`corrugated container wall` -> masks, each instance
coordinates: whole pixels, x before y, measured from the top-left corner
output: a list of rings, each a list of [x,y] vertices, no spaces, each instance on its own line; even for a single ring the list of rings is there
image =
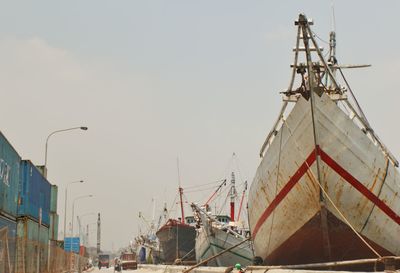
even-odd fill
[[[27,216],[39,222],[39,214],[40,208],[42,215],[42,223],[49,226],[50,222],[50,205],[51,185],[43,176],[35,166],[28,160],[21,160],[21,175],[20,196],[18,211],[18,216]]]
[[[0,131],[0,210],[16,218],[17,214],[18,192],[20,174],[20,164],[21,158],[15,150]]]
[[[8,229],[7,231],[8,243],[8,254],[10,258],[10,262],[13,268],[14,268],[16,251],[16,238],[17,226],[16,222],[5,217],[0,216],[0,230],[5,227],[9,228]],[[2,238],[0,238],[1,245],[0,248],[2,251],[4,248],[4,242],[2,242]],[[2,269],[0,265],[0,272],[4,272],[6,271],[2,271],[3,267]]]
[[[51,185],[51,189],[50,206],[50,212],[55,213],[57,213],[57,204],[58,190],[58,186],[56,185]]]
[[[25,272],[36,272],[37,266],[37,255],[39,255],[39,264],[40,272],[45,272],[47,269],[48,249],[49,241],[49,229],[41,224],[40,229],[38,223],[26,217],[17,220],[17,237],[18,241],[17,248],[17,269],[25,268]],[[39,245],[39,253],[37,249]]]
[[[51,212],[50,215],[50,221],[49,232],[49,236],[50,240],[58,240],[58,228],[59,218],[58,214]]]

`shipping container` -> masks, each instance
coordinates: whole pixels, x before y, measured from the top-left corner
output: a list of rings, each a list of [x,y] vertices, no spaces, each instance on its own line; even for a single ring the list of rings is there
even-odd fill
[[[13,217],[17,217],[18,190],[19,186],[20,172],[20,163],[21,159],[16,151],[0,131],[0,211],[1,211]]]
[[[86,247],[81,245],[79,251],[79,255],[82,256],[86,256],[87,251],[86,253]]]
[[[4,238],[0,237],[0,251],[3,255],[7,255],[8,254],[10,261],[11,267],[14,268],[15,263],[16,249],[16,238],[17,226],[16,222],[3,216],[0,216],[0,230],[4,229],[2,228],[7,228],[7,238]],[[0,272],[5,272],[4,268],[2,268],[6,265],[0,262]],[[5,247],[5,240],[7,240],[8,246],[8,252],[7,254],[7,250]],[[11,271],[14,272],[13,270]]]
[[[17,220],[17,261],[16,266],[18,271],[24,267],[25,273],[32,273],[36,272],[38,264],[37,263],[39,260],[39,272],[45,272],[47,269],[48,256],[49,240],[49,230],[48,228],[29,218],[24,217]]]
[[[55,213],[57,213],[57,209],[58,191],[58,186],[56,185],[51,185],[50,205],[50,212]]]
[[[21,163],[20,174],[21,172],[21,183],[19,191],[19,199],[18,216],[27,216],[37,221],[41,220],[43,225],[49,226],[50,222],[50,207],[51,185],[44,177],[36,167],[28,160],[22,160]]]
[[[58,238],[58,232],[59,216],[58,214],[51,212],[50,215],[50,221],[49,232],[49,236],[50,240],[57,240]]]

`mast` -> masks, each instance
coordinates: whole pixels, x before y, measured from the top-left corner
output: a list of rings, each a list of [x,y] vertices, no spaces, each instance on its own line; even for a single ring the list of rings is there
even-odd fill
[[[230,198],[230,215],[231,221],[235,221],[235,199],[237,194],[235,186],[235,176],[234,172],[232,172],[231,177],[231,181]]]
[[[183,194],[183,190],[181,186],[179,186],[180,203],[181,209],[181,214],[182,216],[181,223],[184,223],[185,221],[184,215],[183,200],[182,196]]]
[[[210,197],[204,205],[205,206],[209,205],[208,204],[217,193],[222,187],[222,186],[226,185],[226,180],[225,178],[222,182]]]
[[[177,158],[177,163],[178,179],[178,189],[180,198],[181,214],[181,223],[185,223],[183,203],[183,188],[181,186],[180,176],[179,165],[179,158]]]
[[[237,220],[238,221],[239,221],[241,212],[244,199],[246,190],[247,190],[247,181],[245,181],[245,185],[244,190],[243,190],[241,199],[238,213]]]

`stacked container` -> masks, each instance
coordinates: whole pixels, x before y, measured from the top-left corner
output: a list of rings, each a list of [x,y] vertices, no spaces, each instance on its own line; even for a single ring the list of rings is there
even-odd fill
[[[20,172],[20,163],[21,159],[16,151],[0,131],[0,230],[7,227],[8,250],[8,254],[10,258],[10,262],[13,267],[15,261],[16,235],[16,223],[18,196],[18,192]],[[0,243],[4,246],[4,238],[0,238]]]
[[[57,203],[58,191],[58,187],[55,185],[51,185],[50,207],[50,217],[49,236],[50,240],[57,240],[58,238],[58,229],[59,217],[57,213]]]
[[[9,261],[12,269],[15,264],[16,246],[16,231],[17,227],[16,222],[7,218],[3,216],[0,216],[0,230],[2,230],[0,238],[0,272],[6,272],[8,267],[6,264],[9,257]],[[8,244],[8,253],[6,247],[5,242],[9,243]],[[7,232],[3,234],[4,228],[7,228]]]
[[[37,272],[37,268],[39,267],[39,272],[45,272],[47,269],[48,256],[49,238],[49,231],[48,227],[41,225],[37,222],[27,217],[22,217],[17,220],[17,266],[17,270],[25,269],[25,273],[31,273]]]
[[[58,240],[58,226],[59,218],[58,214],[51,212],[50,215],[50,221],[49,232],[49,236],[50,240]]]
[[[41,220],[42,224],[49,226],[50,224],[50,207],[51,185],[44,177],[38,169],[33,165],[31,161],[27,160],[21,160],[21,183],[20,188],[19,199],[18,216],[26,216],[38,222]]]
[[[0,131],[0,212],[10,215],[11,217],[15,217],[17,214],[17,210],[18,192],[20,172],[20,164],[21,158],[15,150]]]

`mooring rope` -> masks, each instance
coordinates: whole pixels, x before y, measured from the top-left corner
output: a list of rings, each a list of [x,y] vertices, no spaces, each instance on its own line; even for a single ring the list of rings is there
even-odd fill
[[[307,167],[310,172],[313,181],[317,183],[329,201],[345,222],[350,228],[359,238],[377,257],[382,258],[382,256],[364,239],[356,230],[336,205],[325,190],[322,185],[318,179],[316,179],[315,175],[302,152],[295,138],[294,138],[289,126],[286,121],[286,120],[283,121],[286,126],[287,126],[289,133],[293,138],[297,148]]]
[[[281,161],[282,142],[283,136],[283,132],[284,126],[282,126],[280,130],[280,134],[279,151],[278,158],[277,171],[275,189],[275,194],[274,198],[276,198],[278,190],[279,178],[280,165]],[[275,215],[275,209],[272,214],[271,226],[270,231],[269,237],[268,239],[267,252],[269,252],[271,239],[272,235],[273,228]],[[282,120],[284,120],[283,117]]]

